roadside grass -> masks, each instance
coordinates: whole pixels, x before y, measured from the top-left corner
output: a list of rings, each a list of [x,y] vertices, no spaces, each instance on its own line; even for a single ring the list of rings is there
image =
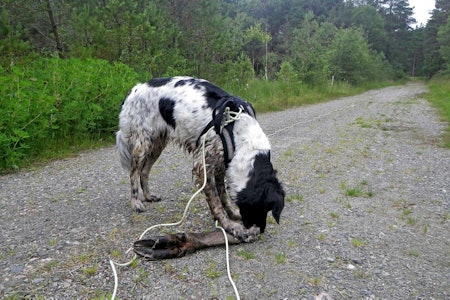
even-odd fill
[[[438,78],[428,81],[427,85],[429,92],[424,95],[424,98],[430,102],[433,106],[439,109],[440,114],[443,121],[448,123],[445,133],[442,136],[443,141],[442,142],[442,147],[450,148],[450,78]]]
[[[354,86],[344,83],[336,83],[332,86],[328,84],[322,86],[312,87],[305,85],[300,82],[287,84],[286,82],[276,81],[254,80],[245,85],[235,86],[223,86],[223,88],[232,94],[243,98],[252,103],[258,113],[273,111],[279,111],[293,107],[318,103],[341,97],[355,95],[371,89],[375,89],[398,84],[402,84],[405,82],[394,82],[370,83],[359,86]],[[40,151],[25,156],[21,156],[20,163],[17,162],[12,168],[10,163],[0,167],[0,174],[9,173],[25,168],[39,168],[41,165],[53,160],[76,156],[79,152],[96,149],[107,146],[111,146],[114,142],[114,133],[116,129],[116,124],[112,124],[110,130],[111,134],[103,134],[96,137],[75,134],[71,138],[55,139],[45,139],[43,143],[39,145]],[[74,128],[70,130],[78,130]]]
[[[345,83],[336,83],[333,85],[327,84],[315,87],[311,87],[300,82],[289,83],[277,81],[253,80],[245,86],[224,86],[230,93],[243,98],[252,103],[258,113],[273,111],[279,111],[290,108],[304,105],[320,103],[341,97],[356,95],[368,90],[381,88],[398,84],[402,84],[405,82],[385,82],[367,83],[359,86],[355,86]]]

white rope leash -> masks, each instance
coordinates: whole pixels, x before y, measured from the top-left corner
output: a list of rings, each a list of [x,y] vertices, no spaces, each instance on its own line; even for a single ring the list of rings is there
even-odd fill
[[[226,107],[224,113],[225,117],[222,121],[221,127],[220,129],[220,133],[222,132],[224,127],[225,127],[229,124],[239,119],[240,119],[243,109],[243,108],[241,105],[238,112],[232,111],[231,111],[229,107]]]
[[[307,120],[303,121],[299,121],[294,123],[290,125],[279,129],[267,135],[269,137],[289,129],[293,128],[298,125],[310,123],[314,121],[327,116],[345,109],[354,107],[355,105],[353,104],[351,104],[344,107],[342,107],[338,109],[333,110],[327,113],[319,115]]]
[[[230,269],[229,256],[229,245],[227,235],[225,231],[222,227],[218,225],[218,221],[216,219],[215,227],[220,229],[222,232],[224,236],[225,240],[226,253],[226,257],[227,275],[229,280],[232,286],[235,293],[236,297],[237,300],[240,300],[240,296],[237,288],[232,278]]]
[[[173,223],[169,223],[157,224],[152,226],[148,228],[140,235],[139,240],[143,238],[147,232],[156,228],[163,227],[169,227],[181,225],[185,221],[189,207],[193,200],[202,192],[206,185],[207,181],[206,161],[205,154],[205,149],[206,137],[212,129],[213,131],[215,127],[211,127],[203,136],[202,143],[202,155],[203,173],[204,177],[203,184],[191,197],[186,205],[182,218],[177,222]],[[225,239],[227,272],[228,278],[234,290],[237,300],[241,300],[240,299],[239,293],[233,280],[231,276],[229,260],[229,256],[228,241],[227,235],[224,229],[220,226],[219,226],[217,220],[215,226],[215,227],[220,229],[223,234]],[[117,294],[118,284],[118,277],[117,272],[115,266],[128,266],[138,257],[135,253],[133,257],[129,262],[123,263],[117,263],[110,259],[110,264],[113,272],[114,278],[114,289],[110,300],[114,300]],[[223,127],[230,123],[235,121],[240,118],[241,113],[243,109],[240,108],[239,112],[227,111],[227,117],[221,126]],[[131,252],[132,248],[129,248],[125,253]]]

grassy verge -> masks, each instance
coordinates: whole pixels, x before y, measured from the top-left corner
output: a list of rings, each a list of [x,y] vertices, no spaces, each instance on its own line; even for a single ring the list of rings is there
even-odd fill
[[[31,55],[9,64],[0,65],[0,111],[0,173],[12,171],[51,159],[70,156],[82,149],[90,149],[111,140],[117,127],[117,118],[123,98],[136,80],[137,74],[130,68],[124,64],[95,59],[66,59],[38,57]]]
[[[423,96],[435,107],[439,109],[442,120],[448,123],[447,128],[443,136],[443,140],[442,145],[447,148],[450,148],[450,78],[439,78],[429,81],[427,84],[429,92]]]
[[[252,103],[258,113],[273,111],[277,111],[308,104],[314,104],[342,97],[355,95],[371,89],[375,89],[398,84],[402,84],[405,82],[387,82],[369,83],[358,86],[354,86],[344,83],[336,83],[332,86],[329,84],[317,87],[310,87],[298,82],[288,83],[277,81],[254,80],[245,86],[237,86],[223,87],[228,91],[234,95],[238,96]]]
[[[8,96],[0,106],[0,174],[26,168],[38,166],[49,161],[73,156],[81,151],[99,148],[113,143],[121,101],[129,88],[135,82],[136,74],[123,65],[112,65],[100,60],[91,60],[87,61],[77,60],[40,59],[14,68],[0,68],[0,71],[6,71],[6,75],[1,81],[3,94]],[[392,82],[369,84],[356,87],[345,83],[336,83],[332,86],[328,84],[320,87],[311,87],[299,82],[290,82],[255,80],[245,85],[225,86],[223,88],[233,94],[253,103],[257,112],[279,111],[292,107],[323,102],[331,99],[358,94],[367,90],[393,85]],[[41,64],[47,65],[47,70]]]

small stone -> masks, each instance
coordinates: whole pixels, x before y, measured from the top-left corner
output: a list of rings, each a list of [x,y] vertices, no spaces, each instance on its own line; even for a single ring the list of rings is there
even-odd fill
[[[32,283],[34,284],[38,284],[44,281],[46,279],[42,278],[37,278],[33,280]]]
[[[349,270],[356,270],[356,266],[352,265],[353,264],[348,264],[346,268]]]
[[[369,296],[373,294],[372,293],[370,290],[364,290],[363,293],[365,296]]]
[[[19,274],[17,273],[22,273],[25,268],[26,267],[21,265],[19,266],[12,267],[11,271],[14,273]]]

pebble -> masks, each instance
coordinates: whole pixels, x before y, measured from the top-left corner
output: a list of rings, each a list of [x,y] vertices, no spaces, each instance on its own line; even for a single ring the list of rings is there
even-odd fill
[[[380,277],[385,277],[390,276],[390,273],[387,272],[379,269],[375,269],[374,272],[374,274]]]
[[[12,267],[11,270],[13,273],[22,273],[25,268],[25,266],[21,265],[18,266]]]
[[[39,251],[38,251],[37,255],[41,258],[45,257],[46,255],[47,257],[47,251],[45,250],[41,250]]]
[[[37,278],[33,280],[32,283],[34,284],[38,284],[44,281],[46,279],[42,278]]]
[[[353,264],[348,264],[346,268],[349,270],[356,270],[357,269],[356,266],[352,265]]]

